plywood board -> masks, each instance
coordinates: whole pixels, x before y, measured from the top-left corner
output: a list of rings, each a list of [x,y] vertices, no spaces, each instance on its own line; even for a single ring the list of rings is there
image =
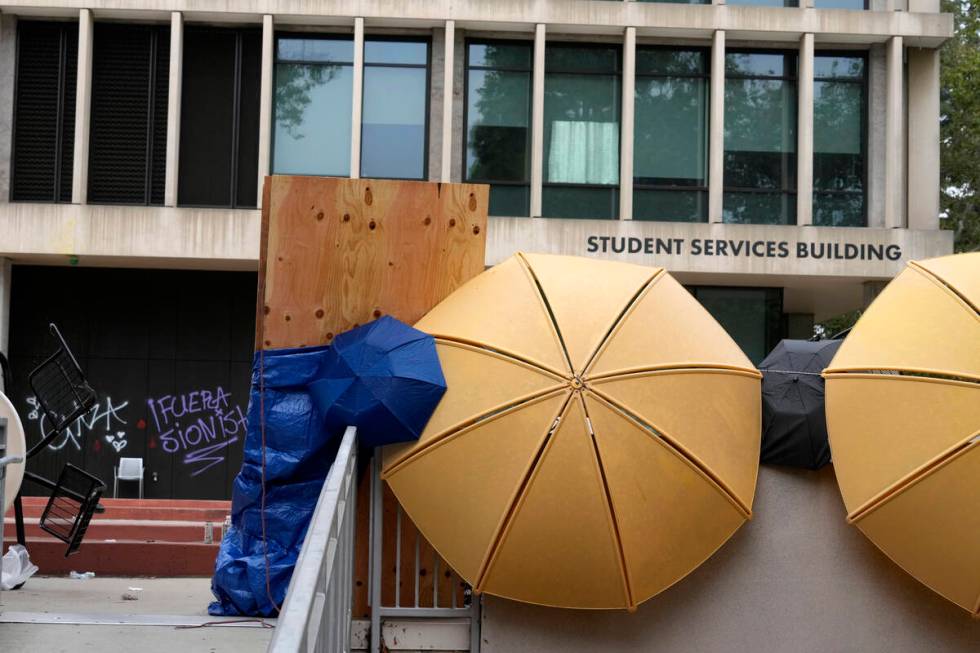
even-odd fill
[[[451,292],[484,269],[488,195],[488,186],[471,184],[443,184],[406,181],[274,176],[266,178],[263,205],[263,230],[256,346],[267,348],[298,347],[329,343],[339,333],[387,314],[412,324]]]

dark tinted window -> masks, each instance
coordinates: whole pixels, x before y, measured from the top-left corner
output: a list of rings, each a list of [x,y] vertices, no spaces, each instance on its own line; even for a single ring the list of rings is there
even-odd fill
[[[70,202],[72,193],[78,29],[77,23],[56,23],[20,21],[17,27],[17,61],[12,153],[12,175],[10,197],[12,201]]]
[[[255,206],[257,198],[257,154],[258,144],[261,37],[258,31],[191,27],[185,30],[184,39],[181,128],[178,189],[178,204],[196,206]]]
[[[489,212],[493,215],[525,216],[529,213],[531,95],[531,62],[533,46],[530,42],[483,42],[468,44],[466,127],[465,180],[491,183]]]
[[[93,203],[142,204],[162,205],[164,198],[169,78],[169,26],[126,25],[97,23],[95,27],[93,56],[88,200]]]

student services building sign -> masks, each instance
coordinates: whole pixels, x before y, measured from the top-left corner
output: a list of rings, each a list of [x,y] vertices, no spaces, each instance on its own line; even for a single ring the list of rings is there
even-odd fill
[[[525,251],[604,258],[665,267],[673,272],[694,272],[732,274],[770,274],[804,276],[838,276],[888,279],[898,273],[907,261],[945,255],[952,252],[952,233],[947,231],[920,231],[904,229],[803,227],[798,226],[551,219],[547,218],[490,218],[488,238],[487,265],[500,262],[516,251]]]

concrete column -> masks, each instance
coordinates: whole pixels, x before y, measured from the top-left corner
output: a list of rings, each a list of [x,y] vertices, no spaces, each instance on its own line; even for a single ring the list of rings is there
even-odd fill
[[[0,203],[5,203],[9,200],[10,188],[10,170],[12,139],[13,111],[13,99],[15,72],[16,48],[16,25],[17,17],[12,15],[4,15],[0,11]]]
[[[258,153],[258,165],[257,206],[262,206],[263,191],[265,177],[270,174],[272,153],[271,149],[272,115],[273,109],[272,105],[274,91],[273,84],[275,45],[273,15],[263,15],[261,66],[260,89],[260,111]]]
[[[620,220],[631,220],[633,215],[633,169],[635,118],[635,80],[636,46],[636,27],[626,27],[623,50],[622,87],[620,166]]]
[[[362,120],[364,58],[364,21],[363,17],[356,17],[354,23],[354,45],[352,107],[350,170],[350,178],[355,179],[360,177],[361,132]]]
[[[724,124],[725,58],[725,31],[717,30],[713,34],[710,73],[710,109],[709,132],[709,177],[708,181],[709,211],[708,218],[709,222],[722,222],[723,186]]]
[[[94,23],[91,9],[82,9],[79,13],[79,31],[77,63],[78,67],[77,73],[73,169],[72,202],[76,204],[85,204],[87,200],[91,92],[91,81]]]
[[[903,40],[901,36],[894,36],[889,39],[886,46],[886,97],[885,188],[884,206],[885,218],[885,226],[889,228],[901,228],[905,226],[904,205],[904,155],[903,76]]]
[[[11,260],[6,258],[0,258],[0,352],[9,353],[10,313],[10,302],[12,282],[12,267]],[[2,388],[4,391],[9,392],[10,388]]]
[[[813,175],[813,110],[814,88],[814,35],[810,33],[803,35],[800,41],[798,76],[798,92],[797,195],[797,225],[812,225]]]
[[[908,49],[908,153],[908,228],[934,230],[939,228],[940,152],[940,54],[938,49]]]
[[[179,163],[179,152],[182,84],[183,34],[183,18],[181,12],[172,12],[171,17],[168,110],[165,189],[164,206],[176,206]]]
[[[530,213],[532,217],[540,217],[542,213],[543,169],[544,94],[546,28],[544,24],[537,24],[535,30],[532,93],[532,127],[531,176],[530,199]]]
[[[454,73],[455,20],[447,20],[445,26],[443,85],[441,174],[440,178],[442,182],[447,183],[451,182],[453,130]]]

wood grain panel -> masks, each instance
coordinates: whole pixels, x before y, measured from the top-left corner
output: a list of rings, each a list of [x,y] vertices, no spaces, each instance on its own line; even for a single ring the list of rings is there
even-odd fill
[[[470,184],[444,184],[404,181],[275,176],[266,178],[263,205],[263,238],[260,291],[261,302],[256,345],[267,348],[298,347],[329,343],[335,335],[386,314],[412,324],[447,295],[484,269],[488,186]]]

